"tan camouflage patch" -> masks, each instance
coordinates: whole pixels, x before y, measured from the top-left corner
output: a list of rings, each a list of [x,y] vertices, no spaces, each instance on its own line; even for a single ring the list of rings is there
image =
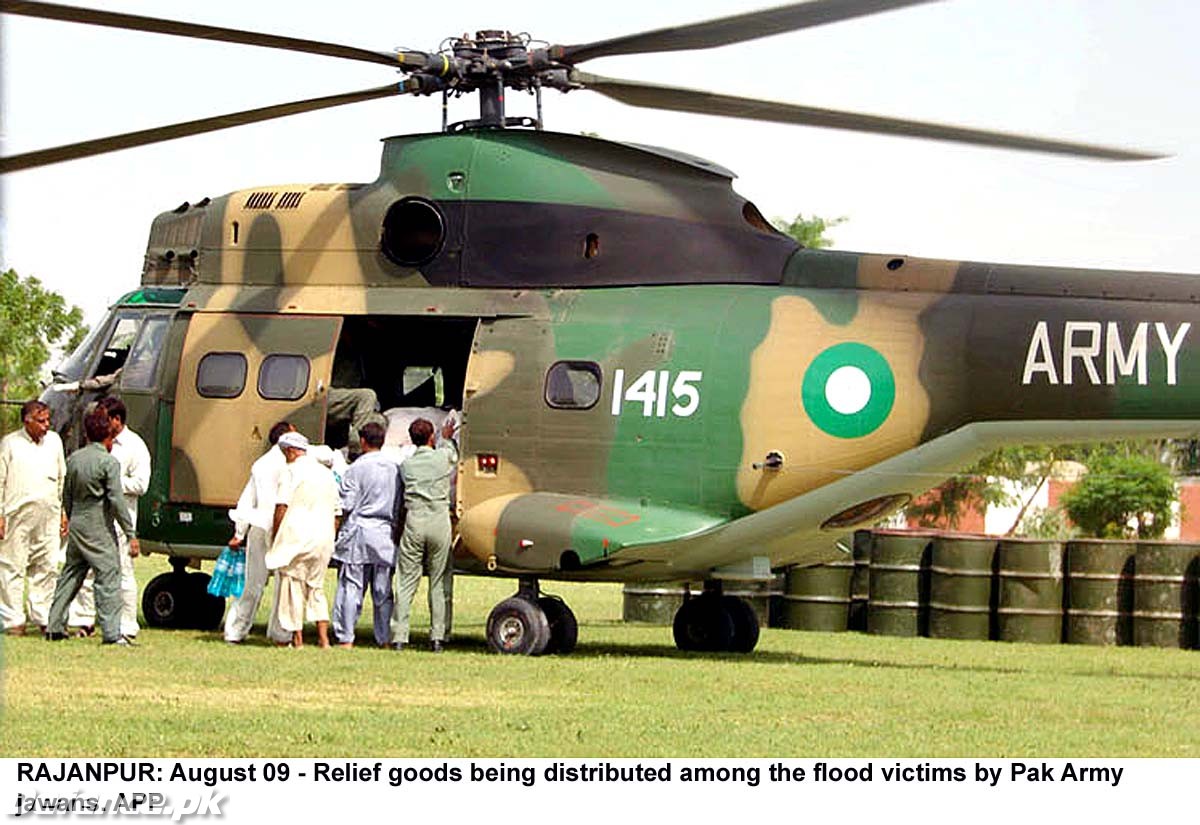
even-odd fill
[[[917,445],[929,415],[930,399],[918,376],[924,341],[915,318],[936,298],[928,295],[863,295],[853,323],[843,326],[827,323],[811,302],[796,296],[784,296],[773,301],[771,326],[765,339],[752,355],[749,391],[741,412],[744,449],[736,480],[740,500],[751,509],[760,510],[809,491]],[[859,438],[840,438],[824,432],[808,416],[800,395],[805,373],[812,361],[827,348],[846,341],[865,344],[884,354],[895,380],[895,401],[885,421],[874,431]],[[785,456],[781,470],[752,469],[774,450]]]
[[[499,524],[505,508],[513,501],[530,491],[527,489],[501,494],[482,502],[464,513],[459,522],[458,527],[463,546],[475,557],[486,563],[495,552]]]
[[[465,394],[468,401],[485,396],[493,390],[512,373],[516,365],[516,358],[513,353],[501,350],[488,350],[473,354],[470,360],[465,381]]]
[[[190,322],[180,364],[172,439],[172,500],[230,506],[237,501],[250,467],[267,446],[266,434],[275,422],[287,419],[313,439],[319,439],[324,428],[324,413],[335,344],[341,324],[340,317],[279,316],[244,314],[195,314]],[[299,399],[265,399],[258,390],[261,363],[269,354],[305,355],[310,363],[307,385]],[[246,369],[242,387],[235,397],[221,397],[199,386],[198,370],[204,358],[211,355],[228,363],[241,356]],[[220,380],[230,381],[228,370],[222,369]]]
[[[857,282],[861,289],[883,289],[905,291],[946,293],[950,291],[960,267],[960,262],[889,255],[863,255],[858,259]]]

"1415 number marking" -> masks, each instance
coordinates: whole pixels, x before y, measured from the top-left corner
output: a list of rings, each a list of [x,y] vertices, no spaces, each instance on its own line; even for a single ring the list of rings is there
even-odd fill
[[[680,370],[672,381],[670,370],[647,370],[625,388],[625,370],[617,368],[614,372],[611,411],[614,416],[620,414],[624,403],[641,403],[643,417],[667,417],[668,403],[673,398],[675,402],[668,408],[671,414],[678,417],[687,417],[696,412],[700,403],[700,390],[698,385],[704,375],[698,370]]]

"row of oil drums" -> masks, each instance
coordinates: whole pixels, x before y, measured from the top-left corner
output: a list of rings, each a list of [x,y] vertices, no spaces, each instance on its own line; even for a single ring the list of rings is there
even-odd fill
[[[806,630],[831,631],[857,630],[882,635],[1006,641],[1200,648],[1200,544],[1173,542],[1081,540],[1066,542],[910,531],[862,530],[854,534],[852,558],[815,567],[791,568],[780,581],[751,585],[726,585],[725,591],[748,598],[764,625]],[[684,595],[680,585],[628,585],[625,592],[625,619],[668,623]]]

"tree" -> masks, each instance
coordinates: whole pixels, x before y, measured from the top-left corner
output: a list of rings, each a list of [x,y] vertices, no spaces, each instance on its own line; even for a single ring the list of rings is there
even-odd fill
[[[989,454],[963,473],[952,478],[908,507],[905,512],[922,526],[933,527],[945,525],[956,528],[961,517],[971,507],[1020,505],[1017,514],[1005,535],[1037,533],[1041,535],[1056,528],[1052,522],[1061,521],[1061,516],[1049,513],[1034,513],[1030,511],[1040,489],[1049,480],[1056,462],[1074,461],[1095,469],[1110,461],[1137,460],[1160,468],[1167,478],[1171,479],[1171,464],[1176,452],[1174,443],[1169,440],[1149,440],[1006,447]],[[1011,495],[999,482],[1003,479],[1010,480],[1028,494]]]
[[[907,508],[907,514],[917,520],[920,525],[931,527],[943,524],[956,528],[963,513],[972,506],[983,507],[989,505],[1009,506],[1020,503],[1022,507],[1007,534],[1014,533],[1040,488],[1048,479],[1054,464],[1072,456],[1077,451],[1069,445],[1004,447],[989,454],[964,473],[954,477]],[[1009,479],[1023,489],[1031,490],[1027,498],[1022,500],[1006,491],[997,479]]]
[[[810,218],[806,218],[803,213],[799,213],[792,222],[782,218],[777,218],[772,222],[776,228],[790,236],[804,247],[818,249],[832,247],[833,241],[824,234],[829,230],[843,223],[847,220],[845,216],[829,219],[814,215]]]
[[[1171,507],[1177,496],[1172,476],[1167,468],[1157,461],[1143,456],[1113,454],[1101,457],[1092,463],[1086,476],[1062,497],[1062,504],[1069,517],[1085,534],[1103,538],[1128,538],[1135,534],[1139,539],[1159,538],[1171,522]]]
[[[22,278],[12,269],[0,274],[0,402],[28,400],[38,394],[43,371],[54,347],[73,349],[86,334],[82,311],[74,306],[69,306],[61,295],[44,287],[35,277]],[[0,432],[6,432],[19,424],[17,408],[4,402],[0,407]]]

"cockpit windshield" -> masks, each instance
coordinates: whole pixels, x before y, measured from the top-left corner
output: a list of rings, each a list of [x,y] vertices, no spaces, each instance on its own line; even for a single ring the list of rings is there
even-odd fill
[[[97,341],[108,328],[112,316],[111,312],[104,316],[100,322],[95,325],[83,340],[54,370],[55,381],[77,381],[82,379],[90,359],[90,355],[94,353]]]

